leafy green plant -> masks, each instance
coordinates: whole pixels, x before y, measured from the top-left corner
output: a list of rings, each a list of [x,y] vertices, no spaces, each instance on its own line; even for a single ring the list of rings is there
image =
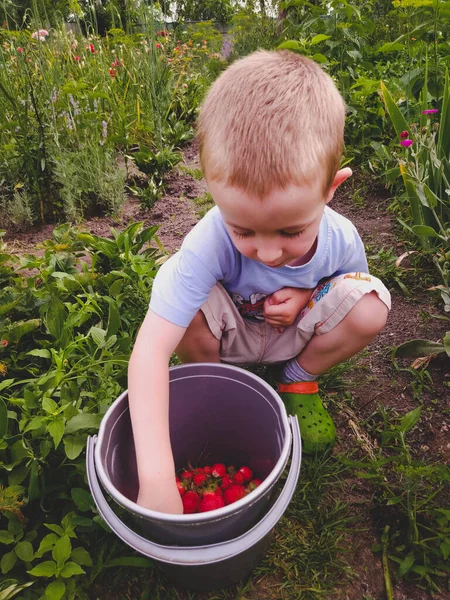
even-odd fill
[[[450,554],[450,544],[449,511],[443,507],[445,489],[450,481],[450,470],[446,466],[423,461],[416,459],[406,438],[420,420],[422,408],[418,407],[400,417],[394,422],[387,418],[387,412],[382,413],[384,424],[380,440],[380,447],[375,456],[362,461],[351,461],[343,458],[344,465],[353,467],[357,475],[371,482],[375,489],[376,501],[380,508],[378,527],[383,532],[382,543],[375,547],[374,551],[384,550],[386,557],[397,566],[397,576],[406,577],[421,586],[425,584],[432,592],[439,591],[439,577],[443,581],[450,573],[450,568],[447,560]]]
[[[141,145],[138,151],[129,156],[139,170],[149,176],[147,187],[140,192],[134,188],[133,191],[138,194],[142,205],[146,208],[152,208],[154,204],[162,195],[164,187],[164,175],[178,164],[182,159],[181,153],[177,152],[172,148],[165,148],[159,151],[154,152],[148,147]]]
[[[32,592],[23,591],[23,598],[81,598],[84,591],[107,565],[123,558],[125,564],[131,557],[114,554],[85,483],[83,454],[88,434],[96,431],[103,415],[111,403],[126,386],[126,370],[135,334],[146,312],[152,283],[161,255],[155,235],[157,227],[145,229],[141,223],[134,223],[122,232],[112,230],[113,240],[79,232],[67,224],[55,229],[52,239],[43,243],[44,256],[27,256],[18,261],[11,260],[4,248],[0,248],[3,284],[0,294],[0,469],[5,486],[0,489],[0,540],[8,548],[0,562],[1,574],[10,577],[9,598],[27,582]],[[21,277],[22,268],[35,274]]]

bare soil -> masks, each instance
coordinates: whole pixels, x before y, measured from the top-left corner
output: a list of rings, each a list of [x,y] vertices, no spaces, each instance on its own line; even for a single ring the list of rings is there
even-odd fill
[[[336,404],[331,393],[331,408],[338,430],[339,440],[335,448],[336,453],[352,454],[359,448],[367,452],[375,449],[379,441],[373,426],[367,427],[380,404],[394,414],[401,415],[422,403],[422,418],[409,437],[414,456],[435,463],[450,464],[450,379],[448,358],[441,355],[430,361],[428,368],[433,383],[414,393],[414,379],[410,372],[395,369],[391,356],[391,348],[413,338],[425,338],[439,342],[449,327],[448,322],[428,316],[443,313],[438,293],[425,290],[420,274],[406,261],[401,265],[411,269],[406,281],[413,293],[408,298],[392,279],[388,282],[392,295],[392,308],[386,328],[359,358],[354,369],[345,375],[346,389],[352,395],[349,402],[339,402],[341,391],[335,392]],[[372,487],[364,480],[357,478],[344,480],[343,490],[336,490],[336,496],[348,504],[354,529],[348,532],[346,557],[355,577],[346,582],[326,600],[384,600],[386,596],[380,553],[373,553],[371,548],[380,541],[379,518],[374,508]],[[101,236],[110,236],[110,227],[123,228],[131,222],[142,221],[146,226],[159,225],[158,237],[169,252],[176,251],[185,236],[199,219],[198,207],[193,200],[206,192],[205,182],[196,180],[180,169],[169,175],[165,196],[150,210],[142,210],[137,199],[132,197],[127,200],[122,214],[88,220],[82,223],[81,228]],[[398,257],[406,250],[398,234],[395,216],[388,210],[390,200],[383,189],[369,190],[362,201],[355,203],[352,197],[356,184],[345,184],[338,191],[330,206],[351,219],[359,231],[364,242],[377,249],[392,248]],[[39,243],[50,237],[54,226],[47,225],[21,232],[9,227],[5,239],[11,251],[20,253],[39,252]],[[395,600],[430,600],[431,596],[421,589],[395,578],[392,570]],[[93,598],[144,598],[142,583],[127,581],[127,593],[110,589],[103,596],[97,589]],[[268,579],[263,577],[260,587],[256,581],[248,600],[264,600],[277,597],[269,592]],[[190,168],[198,168],[197,148],[194,142],[184,152],[184,164]],[[434,600],[450,600],[450,591],[434,594]],[[412,360],[402,359],[398,364],[405,369],[410,366]],[[207,596],[190,595],[200,600]],[[189,597],[179,593],[180,600]]]

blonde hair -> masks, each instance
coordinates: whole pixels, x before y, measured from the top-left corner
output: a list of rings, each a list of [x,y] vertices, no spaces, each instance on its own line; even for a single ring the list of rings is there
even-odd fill
[[[342,153],[345,112],[344,102],[333,81],[314,61],[289,51],[258,51],[232,64],[212,85],[200,111],[198,122],[201,166],[206,177],[236,187],[263,198],[275,189],[284,188],[291,184],[301,185],[314,183],[319,177],[323,178],[324,194],[328,191],[339,167]]]

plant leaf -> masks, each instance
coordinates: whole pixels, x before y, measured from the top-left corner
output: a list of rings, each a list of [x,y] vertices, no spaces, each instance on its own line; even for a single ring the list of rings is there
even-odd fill
[[[76,505],[81,512],[85,512],[91,510],[94,506],[92,495],[86,490],[82,488],[73,488],[71,491],[71,496]]]
[[[450,358],[450,331],[448,331],[444,336],[442,340],[442,341],[445,351]]]
[[[16,544],[15,551],[17,557],[25,562],[31,562],[34,557],[34,553],[33,548],[31,543],[27,541],[21,541]]]
[[[52,437],[56,450],[64,434],[65,427],[63,418],[59,418],[49,422],[47,428],[48,431]]]
[[[89,553],[87,550],[81,547],[76,547],[78,548],[73,549],[71,556],[72,560],[76,562],[77,564],[87,566],[92,566],[93,562]],[[150,560],[148,564],[151,564]]]
[[[44,561],[29,571],[26,571],[30,574],[39,577],[51,577],[55,575],[56,571],[56,563],[53,561]]]
[[[52,558],[56,561],[58,569],[61,569],[66,562],[70,557],[72,551],[72,547],[70,539],[68,535],[63,535],[56,543],[52,550]]]
[[[51,358],[51,354],[49,350],[45,349],[33,349],[26,354],[28,355],[35,356],[43,358]]]
[[[399,428],[404,434],[411,430],[414,426],[419,420],[421,415],[421,407],[417,407],[403,416],[400,423]]]
[[[65,578],[69,578],[75,575],[80,575],[85,573],[85,571],[76,563],[71,561],[67,561],[69,562],[66,562],[61,572],[61,576]]]
[[[318,34],[313,37],[310,42],[312,44],[310,45],[315,45],[323,41],[330,39],[331,36],[323,34]]]
[[[403,560],[399,566],[398,570],[398,574],[401,578],[402,577],[411,569],[414,564],[415,560],[415,558],[414,554],[408,554],[404,560]]]
[[[58,340],[60,339],[62,334],[67,313],[66,309],[63,303],[58,299],[54,298],[50,304],[45,317],[45,323],[50,334],[54,336]]]
[[[421,357],[446,351],[443,343],[420,339],[415,339],[404,343],[397,347],[395,354],[396,357]]]
[[[71,435],[64,436],[63,442],[66,455],[70,460],[76,459],[80,454],[84,448],[86,444],[86,440],[84,437]]]
[[[87,413],[80,413],[68,421],[66,425],[65,432],[67,434],[71,434],[81,429],[98,429],[101,421],[101,416],[97,414]]]
[[[17,561],[17,557],[14,551],[10,551],[10,552],[4,554],[1,559],[0,562],[0,566],[2,574],[7,574],[15,565]]]
[[[65,583],[59,579],[52,582],[46,587],[45,594],[45,598],[48,598],[50,600],[61,600],[65,593],[66,587]]]
[[[8,412],[7,407],[5,403],[1,397],[0,399],[0,439],[4,437],[8,431]]]

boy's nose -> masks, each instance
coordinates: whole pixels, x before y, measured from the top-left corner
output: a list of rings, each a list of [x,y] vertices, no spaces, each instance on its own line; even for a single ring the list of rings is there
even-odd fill
[[[281,259],[282,255],[282,249],[278,247],[274,246],[270,246],[264,245],[264,246],[257,248],[257,254],[258,260],[269,266],[274,265]]]

